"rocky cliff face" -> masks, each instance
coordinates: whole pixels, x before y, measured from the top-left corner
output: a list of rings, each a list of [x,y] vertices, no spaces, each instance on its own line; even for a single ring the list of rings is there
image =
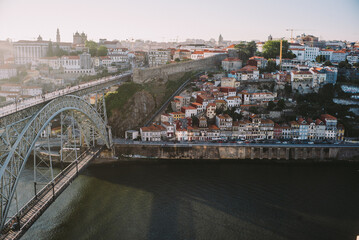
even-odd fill
[[[106,104],[111,105],[111,109],[108,110],[109,116],[109,124],[112,128],[112,133],[114,137],[124,137],[126,130],[137,129],[137,130],[144,125],[147,120],[151,118],[156,111],[177,89],[192,73],[184,74],[186,73],[178,73],[172,75],[166,80],[160,78],[154,79],[152,81],[142,84],[130,83],[121,85],[118,90],[114,93],[114,96],[106,96]]]
[[[124,107],[122,111],[118,109],[113,110],[109,119],[109,123],[112,128],[112,132],[114,136],[119,137],[123,137],[126,130],[132,129],[140,127],[156,108],[156,102],[153,96],[148,92],[143,90],[134,94],[127,102]]]

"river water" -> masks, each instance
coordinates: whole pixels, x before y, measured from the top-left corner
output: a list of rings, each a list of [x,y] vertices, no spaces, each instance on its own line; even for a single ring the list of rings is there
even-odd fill
[[[301,240],[316,239],[354,240],[359,233],[359,166],[353,166],[326,164],[240,164],[239,163],[146,163],[121,164],[114,166],[92,166],[87,169],[72,183],[27,232],[22,239],[30,240],[95,239],[241,239],[264,239],[268,240],[295,239]],[[25,185],[26,177],[23,176],[21,185]]]

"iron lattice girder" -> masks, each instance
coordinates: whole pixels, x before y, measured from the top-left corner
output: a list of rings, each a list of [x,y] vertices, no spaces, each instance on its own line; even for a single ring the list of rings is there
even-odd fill
[[[122,76],[109,80],[107,80],[96,85],[91,86],[78,89],[68,95],[63,95],[66,96],[84,96],[97,92],[101,92],[111,87],[119,84],[122,82],[130,80],[132,75],[128,73]],[[18,111],[5,116],[0,118],[0,128],[4,127],[5,126],[9,123],[16,122],[33,115],[33,114],[41,109],[52,100],[49,100],[45,99],[45,101],[37,104]],[[56,98],[61,98],[61,96],[60,96]]]
[[[47,104],[41,109],[35,113],[31,118],[27,118],[26,124],[22,124],[21,133],[17,127],[16,130],[16,141],[10,141],[9,150],[5,153],[7,158],[0,157],[1,162],[0,175],[0,192],[1,210],[0,214],[1,222],[1,228],[4,226],[13,196],[15,192],[19,176],[27,161],[35,144],[41,133],[51,121],[55,117],[62,112],[67,111],[73,111],[75,115],[87,118],[95,128],[100,137],[109,148],[110,146],[110,142],[108,136],[105,122],[101,116],[92,105],[81,98],[77,96],[67,95],[53,100]]]

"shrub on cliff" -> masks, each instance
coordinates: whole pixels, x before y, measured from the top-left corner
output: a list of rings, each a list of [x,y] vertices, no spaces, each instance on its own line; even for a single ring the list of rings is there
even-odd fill
[[[143,89],[143,85],[131,82],[126,82],[119,87],[116,92],[112,92],[106,95],[106,108],[108,116],[112,116],[111,115],[112,110],[117,109],[121,111],[128,100],[130,98],[137,92]]]

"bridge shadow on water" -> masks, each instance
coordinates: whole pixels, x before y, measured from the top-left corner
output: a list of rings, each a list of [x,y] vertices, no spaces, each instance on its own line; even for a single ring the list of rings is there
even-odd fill
[[[59,197],[58,202],[63,198],[71,199],[63,207],[54,207],[64,211],[55,226],[46,232],[49,239],[216,239],[354,239],[359,232],[359,206],[359,176],[358,167],[332,166],[248,164],[216,163],[203,164],[177,163],[169,163],[139,164],[121,164],[117,166],[92,166]],[[46,218],[46,212],[42,218]]]

